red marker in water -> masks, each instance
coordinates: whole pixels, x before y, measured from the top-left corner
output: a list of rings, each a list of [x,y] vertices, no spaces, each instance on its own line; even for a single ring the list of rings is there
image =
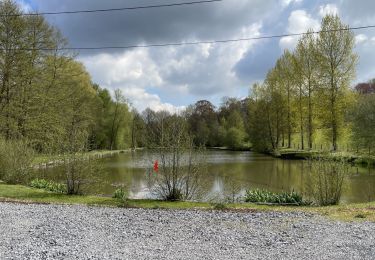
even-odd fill
[[[154,170],[157,174],[159,168],[158,165],[158,161],[156,160],[154,164]]]

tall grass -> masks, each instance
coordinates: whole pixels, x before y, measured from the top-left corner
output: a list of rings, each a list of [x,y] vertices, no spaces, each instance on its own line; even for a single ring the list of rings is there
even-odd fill
[[[301,195],[296,192],[292,191],[293,192],[288,192],[276,193],[265,190],[256,189],[254,190],[248,190],[246,191],[245,200],[246,202],[259,203],[285,204],[292,204],[301,205],[306,204],[303,199],[302,195]]]
[[[30,186],[34,188],[47,190],[48,191],[59,193],[66,193],[67,189],[66,185],[42,179],[35,179],[31,181]]]

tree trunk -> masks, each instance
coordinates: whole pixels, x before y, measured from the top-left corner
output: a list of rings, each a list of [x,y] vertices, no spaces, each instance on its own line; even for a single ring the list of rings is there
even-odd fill
[[[134,116],[132,124],[132,144],[131,146],[134,151],[136,147],[136,143],[135,130],[136,132],[135,126],[135,122],[136,116]]]
[[[311,96],[312,92],[311,87],[311,79],[309,79],[308,92],[308,144],[310,151],[313,147],[313,127],[312,116],[313,118],[312,111],[312,103]]]
[[[333,76],[334,72],[332,70],[331,82],[331,118],[332,136],[332,141],[333,151],[337,151],[337,143],[338,131],[337,127],[336,110],[335,105],[336,107],[336,94],[335,92],[336,88]]]
[[[118,110],[118,106],[120,105],[116,103],[116,106],[114,115],[112,123],[110,138],[110,150],[113,150],[113,148],[115,140],[117,133],[115,133],[115,126],[117,118]]]
[[[299,101],[300,123],[300,127],[301,143],[301,149],[304,150],[304,134],[303,119],[302,96],[302,88],[300,85],[299,90]]]
[[[287,96],[288,102],[287,100],[288,104],[288,148],[291,148],[291,130],[292,132],[291,127],[291,116],[290,99],[290,87],[288,82],[288,91]]]

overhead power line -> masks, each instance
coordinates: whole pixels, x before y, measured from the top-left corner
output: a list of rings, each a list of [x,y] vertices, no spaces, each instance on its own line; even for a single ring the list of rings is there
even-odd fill
[[[49,15],[57,15],[70,14],[91,13],[111,12],[118,11],[127,11],[145,9],[162,8],[171,7],[184,6],[211,3],[225,1],[223,0],[202,0],[200,1],[196,1],[177,3],[164,4],[154,5],[138,6],[130,7],[114,8],[104,9],[82,10],[67,11],[51,12],[30,13],[14,14],[10,14],[0,15],[2,17],[23,16],[28,16]]]
[[[141,48],[162,47],[177,46],[194,45],[207,44],[226,43],[246,41],[257,40],[278,38],[299,36],[313,34],[325,33],[342,31],[355,30],[367,29],[371,28],[375,28],[375,25],[366,25],[368,26],[350,27],[332,30],[318,31],[314,31],[302,33],[295,33],[275,35],[263,36],[245,38],[229,39],[220,40],[204,41],[185,42],[175,43],[150,44],[142,45],[113,46],[89,47],[66,47],[58,48],[57,50],[93,50],[116,49],[128,49]],[[42,50],[46,51],[51,50],[55,50],[57,49],[39,48],[41,49],[21,49],[24,50]]]

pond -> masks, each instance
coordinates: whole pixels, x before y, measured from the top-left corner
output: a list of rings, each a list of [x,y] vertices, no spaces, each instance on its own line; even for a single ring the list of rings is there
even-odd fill
[[[205,189],[206,197],[213,197],[224,193],[229,190],[233,182],[237,183],[239,186],[240,193],[244,193],[246,189],[252,188],[259,188],[277,192],[294,190],[300,192],[304,192],[306,180],[309,170],[307,166],[307,161],[299,160],[283,160],[252,152],[241,152],[209,150],[206,154],[207,170],[203,177],[205,185]],[[146,151],[138,151],[133,153],[127,153],[119,154],[113,157],[101,159],[101,163],[100,172],[96,178],[97,184],[88,186],[86,192],[93,194],[106,195],[110,197],[118,186],[125,185],[128,189],[131,198],[153,198],[148,187],[147,168],[152,168],[153,163],[151,158],[156,155]],[[351,203],[375,201],[375,169],[371,168],[350,167],[350,175],[345,186],[341,200],[342,203]],[[36,171],[35,177],[48,179],[56,181],[60,181],[64,180],[64,174],[61,167],[56,167]]]

